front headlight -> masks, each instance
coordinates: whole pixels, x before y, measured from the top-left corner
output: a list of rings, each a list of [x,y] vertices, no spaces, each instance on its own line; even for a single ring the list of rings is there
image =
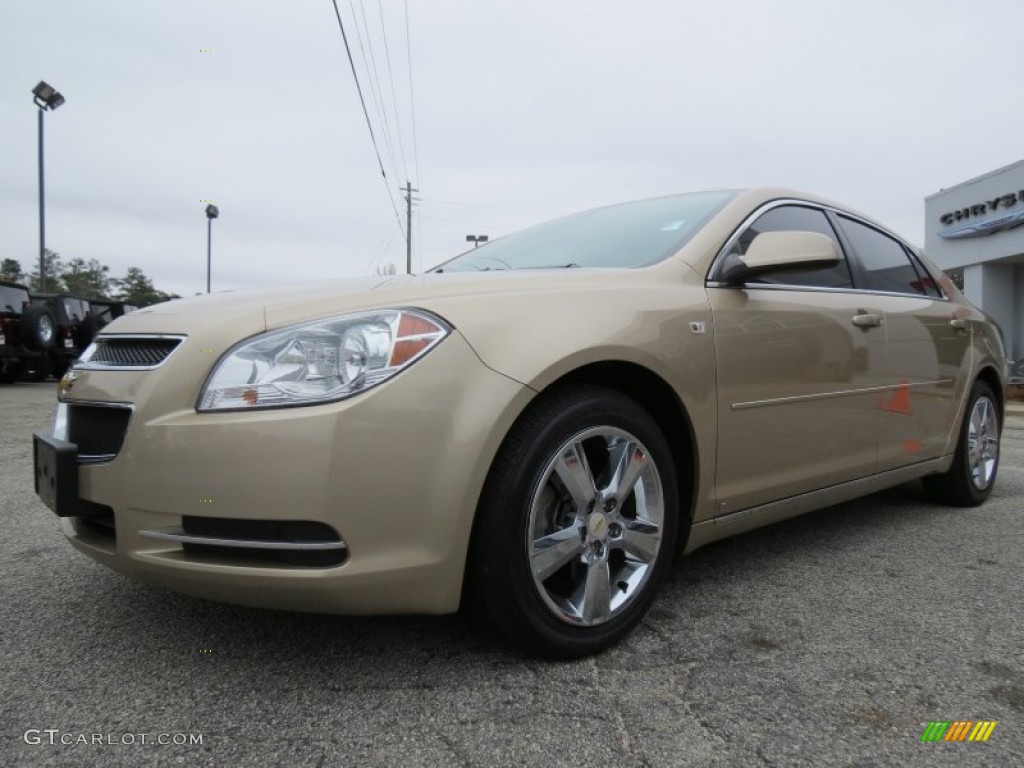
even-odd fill
[[[440,319],[423,310],[405,310],[372,311],[319,320],[266,333],[238,344],[224,355],[213,370],[201,392],[197,411],[243,410],[329,402],[352,396],[388,379],[424,355],[448,335],[451,329]]]

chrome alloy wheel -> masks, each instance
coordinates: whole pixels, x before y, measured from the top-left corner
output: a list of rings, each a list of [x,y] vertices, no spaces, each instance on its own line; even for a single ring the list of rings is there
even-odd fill
[[[526,544],[531,574],[537,591],[551,612],[564,621],[579,626],[593,626],[605,623],[620,613],[643,589],[655,566],[662,543],[665,508],[663,486],[655,463],[646,447],[629,432],[610,426],[597,426],[580,432],[563,443],[546,466],[532,496]]]
[[[44,315],[39,318],[39,331],[40,341],[45,345],[49,345],[54,336],[54,329],[53,324],[49,317]]]
[[[999,447],[999,439],[998,416],[993,403],[988,397],[981,396],[975,401],[968,424],[967,447],[968,463],[971,481],[977,490],[985,490],[991,483],[997,466]]]

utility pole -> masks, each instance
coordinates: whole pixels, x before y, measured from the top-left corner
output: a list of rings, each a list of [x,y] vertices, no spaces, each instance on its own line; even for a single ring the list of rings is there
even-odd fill
[[[412,207],[414,200],[412,196],[412,192],[418,192],[418,189],[411,188],[411,182],[407,180],[406,186],[403,188],[405,192],[404,198],[406,202],[407,211],[406,222],[407,260],[407,274],[412,274]]]

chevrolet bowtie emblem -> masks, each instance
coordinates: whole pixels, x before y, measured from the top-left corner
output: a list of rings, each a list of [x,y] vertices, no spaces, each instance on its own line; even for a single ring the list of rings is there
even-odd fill
[[[58,399],[63,399],[64,394],[70,391],[74,384],[74,382],[80,377],[75,371],[68,371],[60,380],[58,386]]]

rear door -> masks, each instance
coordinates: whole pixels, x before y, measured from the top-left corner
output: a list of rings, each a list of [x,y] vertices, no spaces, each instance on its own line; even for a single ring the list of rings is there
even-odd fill
[[[954,426],[958,404],[964,394],[970,369],[971,328],[960,317],[960,308],[945,298],[934,279],[908,248],[896,239],[867,223],[838,213],[836,224],[848,248],[858,287],[874,294],[872,298],[883,310],[888,346],[882,373],[886,389],[876,402],[881,418],[879,445],[879,471],[894,469],[941,455]]]
[[[856,292],[845,258],[836,268],[771,274],[739,287],[716,284],[716,272],[735,254],[742,254],[756,235],[766,231],[809,231],[829,235],[843,252],[830,219],[821,208],[787,201],[763,208],[735,234],[709,275],[708,292],[715,336],[719,416],[716,485],[720,515],[869,475],[875,470],[880,412],[877,407],[887,346],[878,297]]]

